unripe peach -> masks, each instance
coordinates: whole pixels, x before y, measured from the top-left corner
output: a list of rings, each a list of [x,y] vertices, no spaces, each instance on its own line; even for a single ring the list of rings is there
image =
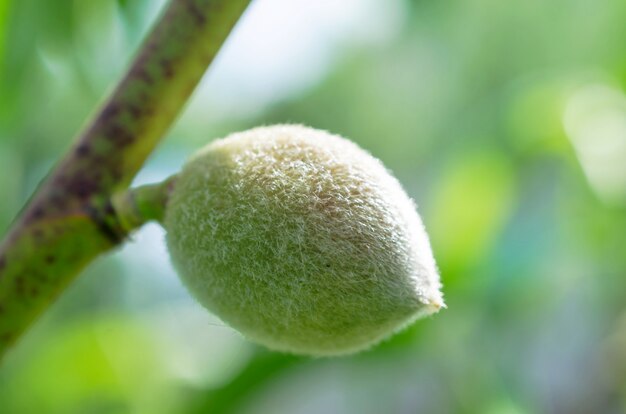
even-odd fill
[[[397,181],[379,161],[350,141],[323,131],[295,125],[276,125],[234,134],[209,144],[190,160],[181,172],[166,211],[167,243],[174,263],[184,283],[199,302],[248,338],[273,349],[302,354],[327,355],[345,354],[369,347],[419,317],[435,312],[443,305],[439,279],[427,236],[414,204]]]

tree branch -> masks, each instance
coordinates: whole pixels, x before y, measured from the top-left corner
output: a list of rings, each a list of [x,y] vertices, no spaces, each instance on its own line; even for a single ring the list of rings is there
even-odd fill
[[[41,312],[47,308],[63,289],[95,257],[121,243],[138,222],[132,225],[120,219],[110,200],[113,194],[126,188],[179,112],[250,0],[171,0],[144,43],[127,73],[113,93],[64,158],[42,183],[16,220],[0,247],[0,357]]]

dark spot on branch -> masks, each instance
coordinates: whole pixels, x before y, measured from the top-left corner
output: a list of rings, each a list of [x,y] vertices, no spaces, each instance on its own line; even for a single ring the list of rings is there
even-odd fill
[[[135,119],[140,118],[144,111],[139,105],[130,105],[128,108],[128,110],[131,116]]]
[[[105,107],[100,116],[98,120],[100,124],[101,123],[108,123],[111,119],[116,117],[118,116],[120,112],[120,108],[118,103],[110,103]]]
[[[55,184],[60,188],[65,186],[68,179],[67,175],[69,174],[67,172],[63,172],[55,177]]]
[[[111,217],[115,217],[116,213],[115,209],[114,209],[112,204],[109,202],[107,202],[103,209],[103,213],[107,216]]]
[[[92,179],[93,177],[88,176],[85,174],[81,175],[74,176],[66,185],[66,191],[70,194],[76,196],[81,199],[86,199],[91,195],[97,193],[100,189],[97,181]]]
[[[76,149],[76,154],[80,157],[84,157],[88,156],[91,152],[91,149],[89,144],[87,143],[81,143]]]
[[[24,219],[24,220],[27,226],[28,225],[35,221],[39,220],[45,216],[45,209],[41,206],[36,206],[34,209],[30,210],[25,214]]]
[[[206,23],[206,17],[202,11],[197,6],[194,1],[188,1],[187,4],[187,8],[190,14],[196,23],[197,25],[202,26]]]
[[[47,203],[49,210],[57,211],[61,211],[65,209],[67,200],[67,195],[57,191],[48,197]],[[56,183],[55,190],[61,189],[65,187],[65,177],[60,176],[58,180],[56,180],[55,185]]]
[[[140,92],[139,91],[137,98],[138,101],[141,102],[144,107],[144,110],[146,105],[143,103],[148,103],[151,99],[152,96],[148,91],[144,90]]]
[[[173,66],[171,61],[167,59],[163,59],[160,63],[162,68],[164,77],[167,78],[172,78],[174,74],[174,71]]]
[[[35,207],[32,212],[32,217],[35,219],[39,219],[43,217],[44,213],[44,209],[40,206]]]
[[[51,264],[55,262],[55,257],[51,255],[47,255],[45,258],[45,262],[48,264]]]
[[[133,69],[130,74],[130,77],[135,78],[141,79],[146,85],[150,85],[154,82],[152,77],[148,72],[144,64],[140,64],[143,63],[144,62],[139,62],[141,63],[133,68]]]
[[[111,124],[106,130],[106,135],[109,140],[115,145],[119,147],[124,147],[128,146],[132,144],[134,140],[134,136],[124,127],[116,124]]]
[[[96,225],[102,234],[114,244],[116,245],[122,242],[126,235],[120,226],[114,225],[118,222],[114,215],[114,210],[109,201],[103,208],[96,208],[95,206],[87,204],[83,207],[85,212],[92,220]]]

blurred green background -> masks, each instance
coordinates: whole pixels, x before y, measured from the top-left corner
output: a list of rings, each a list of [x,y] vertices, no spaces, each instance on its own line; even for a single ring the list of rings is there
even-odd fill
[[[271,353],[248,342],[192,301],[171,269],[160,228],[150,224],[121,250],[94,263],[22,340],[0,367],[0,413],[372,413],[626,413],[626,3],[622,0],[473,0],[457,1],[415,0],[254,0],[177,123],[136,180],[140,183],[159,180],[178,170],[186,158],[204,143],[233,131],[279,122],[303,123],[347,136],[383,160],[419,205],[441,272],[448,309],[415,325],[369,352],[336,359],[311,359]],[[147,0],[0,0],[0,228],[5,230],[42,177],[65,150],[124,69],[163,2]]]

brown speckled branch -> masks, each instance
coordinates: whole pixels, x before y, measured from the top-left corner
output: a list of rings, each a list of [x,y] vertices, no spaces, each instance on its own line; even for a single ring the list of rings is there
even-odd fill
[[[142,225],[141,220],[132,221],[132,226],[120,218],[111,201],[113,194],[125,190],[179,112],[250,0],[171,0],[144,43],[127,73],[97,115],[87,127],[67,154],[42,183],[14,223],[0,246],[0,358],[25,330],[53,301],[81,270],[97,256],[121,243],[134,226]]]

